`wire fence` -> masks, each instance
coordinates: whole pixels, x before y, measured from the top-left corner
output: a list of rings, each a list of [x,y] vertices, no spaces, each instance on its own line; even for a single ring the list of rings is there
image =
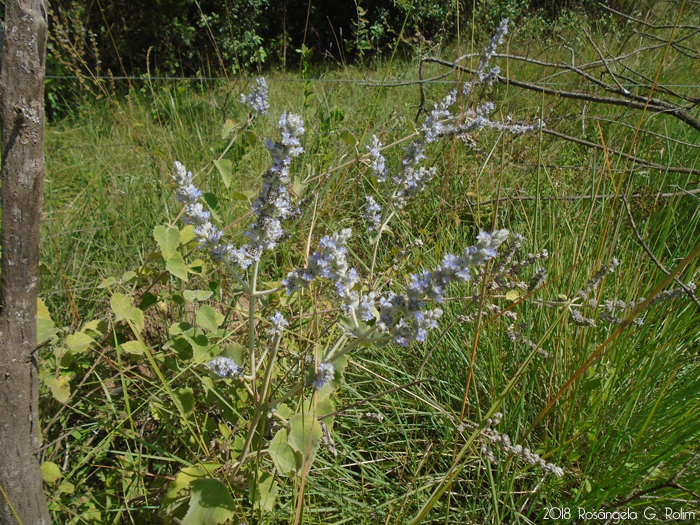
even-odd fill
[[[450,85],[455,84],[456,80],[444,80],[400,78],[390,79],[380,82],[368,79],[293,78],[289,77],[266,78],[267,83],[327,83],[350,84],[359,84],[370,87],[407,87],[419,84],[431,84]],[[82,77],[77,75],[47,75],[46,80],[76,80],[80,79],[94,81],[164,81],[213,82],[249,82],[252,78],[244,77],[196,77],[174,76],[101,76],[94,78],[86,76]],[[663,87],[677,88],[700,89],[700,84],[670,84],[664,83]],[[567,85],[571,83],[563,82],[545,82],[547,86]],[[639,87],[639,84],[621,82],[622,87]]]

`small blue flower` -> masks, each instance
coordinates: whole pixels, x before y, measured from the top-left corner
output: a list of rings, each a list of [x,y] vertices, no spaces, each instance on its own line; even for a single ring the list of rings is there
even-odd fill
[[[313,384],[316,389],[320,389],[326,386],[334,379],[335,375],[335,366],[331,363],[319,363],[316,379]]]
[[[217,356],[209,362],[205,364],[207,368],[217,375],[223,378],[235,378],[233,377],[242,378],[244,371],[244,369],[238,365],[230,358],[222,356]]]

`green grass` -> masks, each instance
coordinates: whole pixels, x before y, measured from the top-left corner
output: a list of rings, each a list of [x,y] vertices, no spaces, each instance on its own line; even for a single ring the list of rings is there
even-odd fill
[[[335,405],[340,408],[414,380],[425,355],[432,352],[422,376],[432,381],[383,396],[335,418],[333,432],[338,458],[322,449],[305,484],[302,523],[409,523],[440,487],[456,459],[461,470],[422,523],[539,523],[548,506],[612,511],[619,503],[640,510],[647,506],[698,509],[700,458],[694,457],[700,432],[698,307],[685,297],[651,305],[642,312],[646,322],[614,334],[618,326],[599,322],[597,329],[574,326],[566,308],[542,308],[531,299],[572,298],[604,263],[616,256],[622,263],[594,293],[600,299],[631,301],[648,296],[665,277],[637,242],[621,200],[517,201],[470,206],[499,196],[612,194],[617,186],[650,194],[697,188],[697,176],[635,168],[612,156],[608,167],[603,154],[544,135],[511,136],[482,131],[473,150],[454,140],[431,147],[427,160],[439,173],[428,190],[395,218],[378,249],[378,268],[390,268],[396,252],[420,235],[426,247],[412,250],[389,275],[400,289],[411,271],[434,268],[445,254],[473,244],[479,229],[505,228],[524,235],[523,255],[548,249],[548,282],[533,297],[514,304],[502,297],[491,301],[502,309],[512,306],[524,333],[550,356],[545,359],[509,339],[507,318],[484,311],[480,323],[457,323],[443,334],[464,303],[446,302],[440,327],[425,344],[353,351]],[[170,313],[147,315],[149,345],[165,376],[160,378],[146,359],[131,358],[114,350],[121,333],[108,333],[101,348],[58,361],[63,337],[94,319],[110,320],[110,296],[102,280],[148,266],[151,280],[165,267],[154,254],[153,227],[175,220],[180,211],[168,179],[173,160],[180,160],[197,174],[200,188],[219,197],[219,225],[231,224],[247,210],[248,202],[236,200],[233,191],[256,191],[271,160],[259,141],[252,148],[240,139],[227,155],[234,163],[232,186],[227,190],[211,163],[228,145],[220,136],[225,121],[244,122],[247,115],[237,100],[244,84],[153,83],[134,88],[127,97],[109,96],[83,103],[70,117],[47,128],[47,177],[43,221],[41,294],[63,332],[59,344],[42,349],[42,376],[69,374],[73,396],[64,408],[46,388],[41,395],[46,446],[41,459],[62,466],[62,480],[46,485],[51,510],[59,523],[161,523],[157,513],[169,483],[182,468],[205,461],[201,443],[225,445],[218,424],[229,417],[198,379],[200,373],[161,347],[173,322],[194,317],[191,309],[171,304]],[[352,226],[352,263],[366,276],[372,255],[359,208],[372,187],[368,166],[357,162],[326,177],[316,177],[358,155],[356,149],[339,138],[348,130],[363,144],[375,133],[387,144],[409,134],[419,99],[417,86],[378,89],[362,85],[361,79],[416,78],[417,63],[408,61],[318,72],[331,82],[301,82],[279,73],[270,75],[272,117],[257,120],[251,127],[259,139],[276,136],[275,119],[284,110],[301,113],[306,124],[305,154],[293,162],[292,174],[318,193],[318,205],[309,204],[286,242],[263,268],[263,281],[275,282],[303,263],[307,239]],[[607,106],[587,108],[582,134],[582,104],[500,85],[488,93],[502,115],[526,121],[542,115],[550,128],[581,138],[627,151],[641,113]],[[699,243],[700,217],[697,195],[665,199],[634,199],[633,215],[646,244],[670,271]],[[495,409],[505,414],[498,429],[567,471],[558,479],[505,454],[496,465],[482,459],[478,443],[459,455],[465,441],[454,432],[466,395],[465,420],[478,424]],[[698,168],[699,134],[670,117],[646,115],[633,153],[666,165]],[[570,60],[570,51],[559,46],[562,37],[582,57],[596,58],[578,24],[573,23],[548,40],[532,40],[533,28],[516,33],[509,50],[554,62]],[[275,510],[254,519],[245,484],[230,478],[239,517],[248,514],[249,523],[292,523],[296,512],[300,480],[278,478],[280,493]],[[236,286],[221,268],[206,262],[201,276],[193,276],[187,288],[216,290],[212,305],[225,308]],[[293,362],[292,350],[334,340],[330,331],[307,320],[295,322],[283,358]],[[698,73],[681,54],[672,53],[663,64],[662,81],[675,84],[698,84]],[[532,65],[508,61],[510,76],[536,82],[552,72]],[[192,387],[196,410],[184,419],[171,392]],[[652,77],[661,61],[662,49],[643,55],[635,65]],[[605,348],[543,415],[545,407],[597,349]],[[244,314],[233,312],[225,326],[245,345]],[[155,288],[161,299],[182,289],[182,283],[173,278]],[[425,87],[428,102],[440,100],[451,86],[437,83]],[[230,389],[230,414],[245,413],[245,399]],[[697,281],[697,258],[679,276],[684,282]],[[323,292],[315,305],[320,309],[338,306],[332,294]],[[561,89],[584,89],[575,79],[556,77]],[[449,296],[472,296],[472,287],[452,285]],[[229,236],[239,244],[246,219],[233,227]],[[381,424],[359,416],[365,412],[379,412],[387,418]],[[403,153],[396,147],[385,155],[394,166]],[[426,66],[425,78],[445,72],[436,66]],[[440,51],[450,61],[460,52],[453,47]],[[144,286],[125,285],[121,291],[140,293]],[[281,307],[276,296],[266,308]]]

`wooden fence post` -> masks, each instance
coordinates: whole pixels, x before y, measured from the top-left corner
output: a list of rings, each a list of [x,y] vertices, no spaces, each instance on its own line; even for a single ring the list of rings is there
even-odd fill
[[[47,508],[38,456],[41,438],[38,413],[39,388],[37,336],[37,306],[40,227],[45,166],[44,147],[45,114],[44,109],[45,56],[47,31],[45,7],[42,0],[5,0],[5,27],[0,78],[0,102],[2,118],[2,239],[0,337],[0,489],[0,524],[50,525],[50,518]]]

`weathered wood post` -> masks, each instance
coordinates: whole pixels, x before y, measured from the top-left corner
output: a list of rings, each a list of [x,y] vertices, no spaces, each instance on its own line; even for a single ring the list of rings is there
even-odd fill
[[[6,0],[4,40],[0,78],[0,102],[2,118],[2,238],[0,337],[0,487],[0,524],[49,525],[50,519],[46,504],[38,458],[40,435],[38,412],[39,389],[37,335],[37,305],[40,228],[45,166],[44,147],[44,91],[46,39],[47,35],[46,10],[42,0]]]

